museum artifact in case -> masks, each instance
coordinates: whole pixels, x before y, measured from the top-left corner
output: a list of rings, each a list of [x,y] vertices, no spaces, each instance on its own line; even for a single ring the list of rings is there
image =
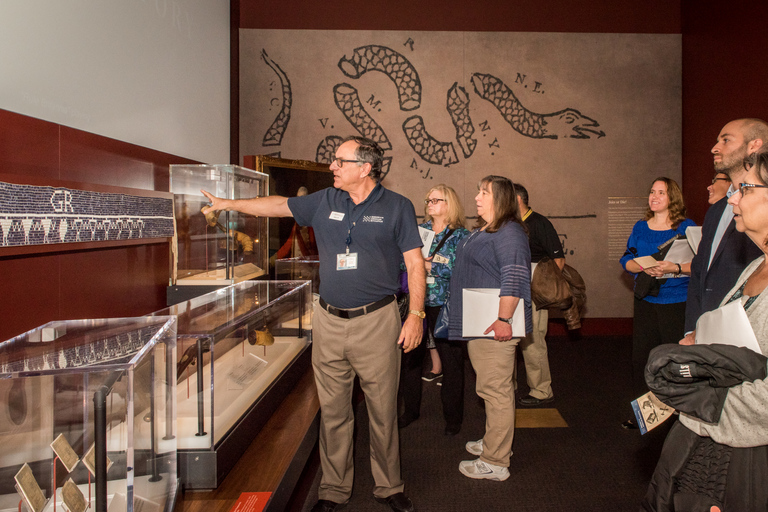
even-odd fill
[[[171,286],[206,286],[211,287],[201,292],[259,277],[268,273],[268,222],[266,218],[256,217],[232,211],[215,211],[203,216],[201,210],[210,203],[200,190],[204,190],[218,197],[230,199],[244,199],[269,195],[268,175],[234,165],[170,165],[170,190],[174,195],[174,215],[176,223],[176,233],[171,261]]]
[[[181,483],[188,489],[215,489],[231,469],[287,392],[309,366],[309,354],[311,310],[311,283],[307,281],[247,281],[211,292],[159,311],[157,315],[176,315],[178,319],[178,356],[176,361],[178,445]]]
[[[90,506],[97,512],[172,511],[178,487],[175,408],[176,317],[151,317],[51,322],[0,344],[0,511],[19,510],[22,501],[30,511],[66,510],[81,511]]]

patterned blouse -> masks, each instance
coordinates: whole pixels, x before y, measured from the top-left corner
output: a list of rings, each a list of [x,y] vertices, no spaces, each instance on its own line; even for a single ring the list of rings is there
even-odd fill
[[[456,256],[456,250],[459,243],[469,232],[466,228],[460,227],[455,230],[446,241],[437,253],[439,262],[436,262],[433,258],[431,271],[427,274],[427,294],[425,302],[425,306],[441,306],[446,302],[448,294],[450,281]],[[441,232],[436,234],[431,245],[429,254],[431,255],[439,243],[445,236],[449,228],[447,227]],[[432,221],[428,221],[419,225],[426,229],[432,230]]]

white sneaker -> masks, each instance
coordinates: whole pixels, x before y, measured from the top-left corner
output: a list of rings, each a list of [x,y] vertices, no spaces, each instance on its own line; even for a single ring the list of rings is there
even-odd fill
[[[478,456],[482,455],[483,449],[483,441],[481,438],[480,440],[467,442],[465,446],[466,450],[471,454]]]
[[[470,478],[477,479],[486,479],[496,481],[505,481],[510,475],[508,468],[502,466],[498,466],[482,461],[479,458],[471,461],[462,461],[459,466],[459,469],[461,473]]]

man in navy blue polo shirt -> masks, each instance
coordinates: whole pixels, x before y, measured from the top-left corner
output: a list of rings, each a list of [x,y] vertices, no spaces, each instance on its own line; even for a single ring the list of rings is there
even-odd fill
[[[413,503],[403,493],[404,485],[401,478],[397,421],[397,393],[401,360],[399,348],[407,352],[418,346],[422,338],[423,303],[425,292],[425,273],[414,207],[408,199],[384,188],[379,182],[383,152],[374,141],[360,137],[349,137],[340,146],[330,167],[334,175],[334,186],[304,197],[287,198],[278,196],[240,200],[219,199],[204,191],[212,203],[204,212],[216,210],[234,210],[258,216],[294,217],[298,224],[314,228],[320,259],[320,301],[313,319],[313,364],[321,409],[320,450],[322,476],[317,503],[312,512],[330,512],[346,504],[351,496],[353,479],[353,412],[351,402],[354,378],[358,376],[365,396],[370,422],[371,467],[375,482],[374,497],[396,511],[414,511]],[[394,296],[399,288],[400,263],[404,260],[408,273],[411,313],[402,325]]]

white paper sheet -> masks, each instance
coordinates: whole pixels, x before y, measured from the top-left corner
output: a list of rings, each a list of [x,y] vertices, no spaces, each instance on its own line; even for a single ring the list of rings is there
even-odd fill
[[[692,249],[688,239],[678,239],[673,242],[664,259],[666,261],[670,261],[674,263],[682,264],[691,262],[695,254]],[[657,279],[667,279],[676,277],[674,273],[664,274],[664,275]]]
[[[421,239],[423,243],[422,252],[423,257],[426,258],[429,256],[429,252],[431,248],[435,235],[434,231],[419,226],[418,228]]]
[[[485,330],[498,318],[499,298],[500,289],[466,288],[463,291],[462,336],[468,338],[493,337],[492,333],[484,334]],[[521,299],[513,315],[512,329],[513,337],[525,337],[525,322],[524,305]]]
[[[696,323],[696,344],[724,344],[748,348],[758,353],[762,353],[753,330],[740,300],[736,300],[712,311],[703,314]]]
[[[664,259],[664,260],[682,264],[687,263],[692,261],[694,253],[687,239],[678,239],[673,242]]]
[[[690,226],[686,228],[685,234],[693,252],[696,253],[698,252],[698,247],[702,237],[702,226]]]

